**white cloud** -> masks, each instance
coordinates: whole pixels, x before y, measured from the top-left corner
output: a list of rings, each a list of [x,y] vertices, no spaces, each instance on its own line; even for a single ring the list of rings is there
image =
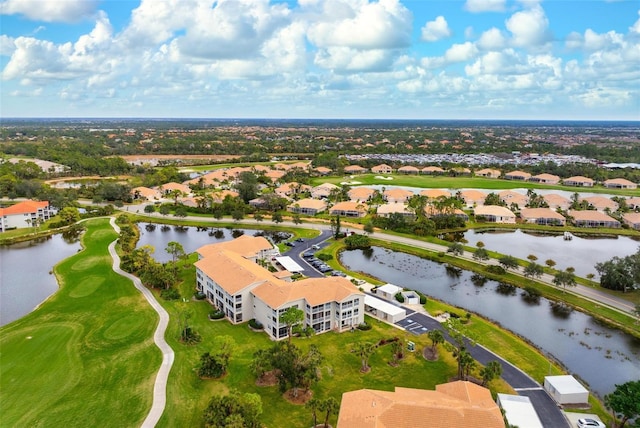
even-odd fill
[[[95,12],[98,3],[97,0],[5,0],[0,5],[0,15],[10,15],[17,14],[22,15],[31,20],[50,22],[76,22],[89,17]]]
[[[632,33],[640,34],[640,17],[629,29]],[[640,11],[638,11],[638,15],[640,15]]]
[[[539,5],[532,8],[514,13],[506,22],[506,27],[512,34],[512,44],[517,47],[528,48],[537,48],[545,46],[550,42],[551,38],[548,28],[549,24],[548,20],[543,10]]]
[[[421,38],[423,41],[432,42],[442,39],[450,37],[452,33],[445,18],[442,16],[438,16],[434,21],[430,21],[425,24],[422,28],[421,33]]]
[[[0,34],[0,55],[5,56],[11,56],[15,50],[15,46],[14,39],[6,35],[2,34],[1,36]]]
[[[500,50],[504,48],[507,43],[506,39],[500,30],[494,27],[482,33],[477,43],[478,47],[483,50]]]
[[[380,49],[358,50],[347,47],[328,47],[330,48],[319,50],[314,59],[315,64],[323,68],[333,70],[337,73],[349,71],[380,71],[387,70],[393,62],[394,56],[394,51]]]
[[[468,61],[476,56],[478,52],[478,50],[474,44],[470,42],[466,42],[462,44],[455,44],[450,47],[445,53],[444,57],[447,63],[451,63]]]
[[[506,0],[467,0],[464,7],[468,11],[473,13],[488,12],[501,12],[505,10]]]

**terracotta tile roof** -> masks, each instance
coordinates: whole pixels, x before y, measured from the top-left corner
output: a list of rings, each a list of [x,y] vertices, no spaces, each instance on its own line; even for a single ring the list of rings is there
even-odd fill
[[[585,183],[589,183],[593,184],[594,180],[593,179],[582,176],[575,176],[564,179],[563,180],[564,183],[570,182]]]
[[[372,195],[374,194],[374,190],[370,188],[366,187],[357,187],[350,189],[348,192],[348,196],[352,199],[356,199],[360,200],[367,199]]]
[[[420,195],[426,196],[426,197],[435,199],[443,196],[444,197],[451,197],[451,193],[447,191],[440,189],[427,189],[422,191],[421,190]]]
[[[492,398],[489,390],[469,382],[458,381],[436,386],[436,391],[396,387],[394,392],[371,390],[365,389],[343,393],[337,426],[339,428],[403,428],[427,426],[431,428],[504,428],[504,422],[499,408]]]
[[[340,202],[334,205],[330,210],[331,212],[336,211],[351,211],[366,212],[369,207],[365,204],[354,201],[346,201],[344,202]]]
[[[521,217],[526,219],[529,218],[543,218],[550,219],[548,218],[556,219],[561,221],[565,221],[565,217],[553,210],[549,208],[521,208]]]
[[[548,195],[543,195],[543,199],[551,206],[569,206],[571,202],[569,199],[561,195],[555,194],[546,194]]]
[[[251,260],[245,258],[235,252],[219,248],[214,252],[208,253],[206,257],[196,262],[195,266],[212,279],[231,295],[236,294],[247,287],[264,282],[270,279],[274,279],[270,272]]]
[[[297,208],[295,207],[301,208],[321,210],[325,210],[327,206],[326,202],[322,200],[307,198],[293,202],[289,205],[287,209]]]
[[[218,250],[228,250],[236,253],[244,257],[254,257],[261,251],[272,249],[273,245],[265,238],[246,235],[243,235],[233,240],[217,243],[209,244],[201,247],[196,250],[202,257],[207,257],[211,254],[215,254]]]
[[[390,188],[392,189],[388,189],[384,192],[384,196],[389,199],[393,199],[398,200],[400,199],[405,200],[409,198],[414,195],[414,193],[408,190],[403,189],[399,188]]]
[[[0,216],[9,215],[23,214],[30,213],[36,213],[40,209],[45,209],[49,206],[49,202],[45,201],[40,201],[26,200],[17,203],[9,207],[5,208],[0,208]]]
[[[465,200],[465,202],[481,201],[483,202],[486,198],[487,196],[488,195],[480,191],[471,189],[473,190],[465,190],[460,192],[461,197]]]
[[[423,170],[420,170],[424,173],[434,172],[443,173],[444,171],[444,169],[440,167],[434,166],[428,166],[421,169]]]
[[[489,216],[510,217],[515,217],[515,214],[507,208],[502,206],[494,205],[485,205],[476,207],[475,212],[475,216]]]
[[[517,171],[512,171],[505,174],[505,178],[508,177],[521,177],[527,179],[531,177],[531,174],[523,171],[515,170]]]
[[[417,167],[408,165],[410,166],[405,166],[398,168],[398,172],[412,172],[417,173],[420,171]]]
[[[556,183],[560,181],[560,177],[559,176],[546,173],[542,173],[542,174],[535,175],[529,178],[534,179],[536,179],[541,181],[552,182],[556,182]]]
[[[637,186],[636,183],[635,183],[623,178],[613,178],[615,179],[610,179],[606,180],[603,184],[606,186],[612,185],[617,186],[633,187]]]
[[[159,189],[164,192],[169,192],[173,190],[178,190],[185,193],[191,193],[191,189],[187,186],[183,184],[174,182],[169,182],[159,186]]]
[[[575,221],[587,221],[610,222],[616,222],[618,221],[602,212],[593,210],[569,210],[568,213]]]
[[[272,308],[278,308],[290,302],[303,299],[312,306],[330,302],[340,302],[353,295],[364,295],[358,288],[345,278],[341,277],[326,277],[324,278],[308,278],[300,281],[290,282],[285,282],[277,280],[266,281],[252,290],[253,294]]]
[[[593,205],[596,209],[601,210],[605,210],[603,209],[608,208],[613,211],[618,210],[618,203],[606,197],[602,196],[592,196],[581,199],[587,202],[591,205]]]

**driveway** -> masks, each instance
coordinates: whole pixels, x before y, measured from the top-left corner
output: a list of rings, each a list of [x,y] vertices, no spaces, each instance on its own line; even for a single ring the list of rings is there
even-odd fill
[[[324,277],[325,275],[317,270],[306,261],[301,255],[308,250],[311,250],[313,245],[317,245],[321,247],[326,246],[325,242],[331,237],[331,230],[322,230],[319,236],[314,238],[308,239],[300,243],[296,243],[296,246],[291,248],[282,255],[289,256],[299,265],[304,268],[303,275],[316,278]]]

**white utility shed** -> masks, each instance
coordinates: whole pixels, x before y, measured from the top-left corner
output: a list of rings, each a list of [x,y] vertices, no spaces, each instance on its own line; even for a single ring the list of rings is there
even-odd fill
[[[572,375],[561,375],[559,376],[546,376],[544,380],[544,388],[558,404],[581,404],[588,403],[589,394],[588,390],[581,385]]]
[[[382,286],[376,288],[376,294],[381,298],[391,301],[395,301],[395,294],[402,292],[403,288],[392,284],[386,284]]]
[[[506,419],[510,425],[520,428],[544,428],[528,396],[523,396],[497,393],[497,404],[504,410]]]
[[[390,323],[395,323],[400,321],[406,317],[406,311],[399,307],[378,298],[366,294],[364,300],[365,308],[365,312],[377,318]]]
[[[287,256],[280,256],[275,258],[277,262],[281,265],[288,271],[294,273],[296,273],[304,271],[304,268],[302,267],[294,261],[291,257]]]

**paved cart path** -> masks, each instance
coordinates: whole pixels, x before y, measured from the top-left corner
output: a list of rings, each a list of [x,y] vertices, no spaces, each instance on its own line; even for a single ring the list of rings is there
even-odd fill
[[[109,245],[109,252],[113,259],[113,270],[117,273],[131,280],[136,288],[139,290],[159,316],[159,321],[154,334],[154,341],[156,345],[162,352],[162,363],[156,377],[154,385],[152,406],[146,418],[142,424],[142,428],[148,428],[155,427],[162,415],[166,405],[166,389],[169,373],[175,358],[174,352],[164,338],[169,321],[169,315],[166,310],[162,307],[150,290],[143,286],[140,280],[133,275],[120,269],[120,258],[115,250],[116,240]],[[120,234],[120,229],[115,222],[115,218],[111,218],[110,222],[116,232]]]

